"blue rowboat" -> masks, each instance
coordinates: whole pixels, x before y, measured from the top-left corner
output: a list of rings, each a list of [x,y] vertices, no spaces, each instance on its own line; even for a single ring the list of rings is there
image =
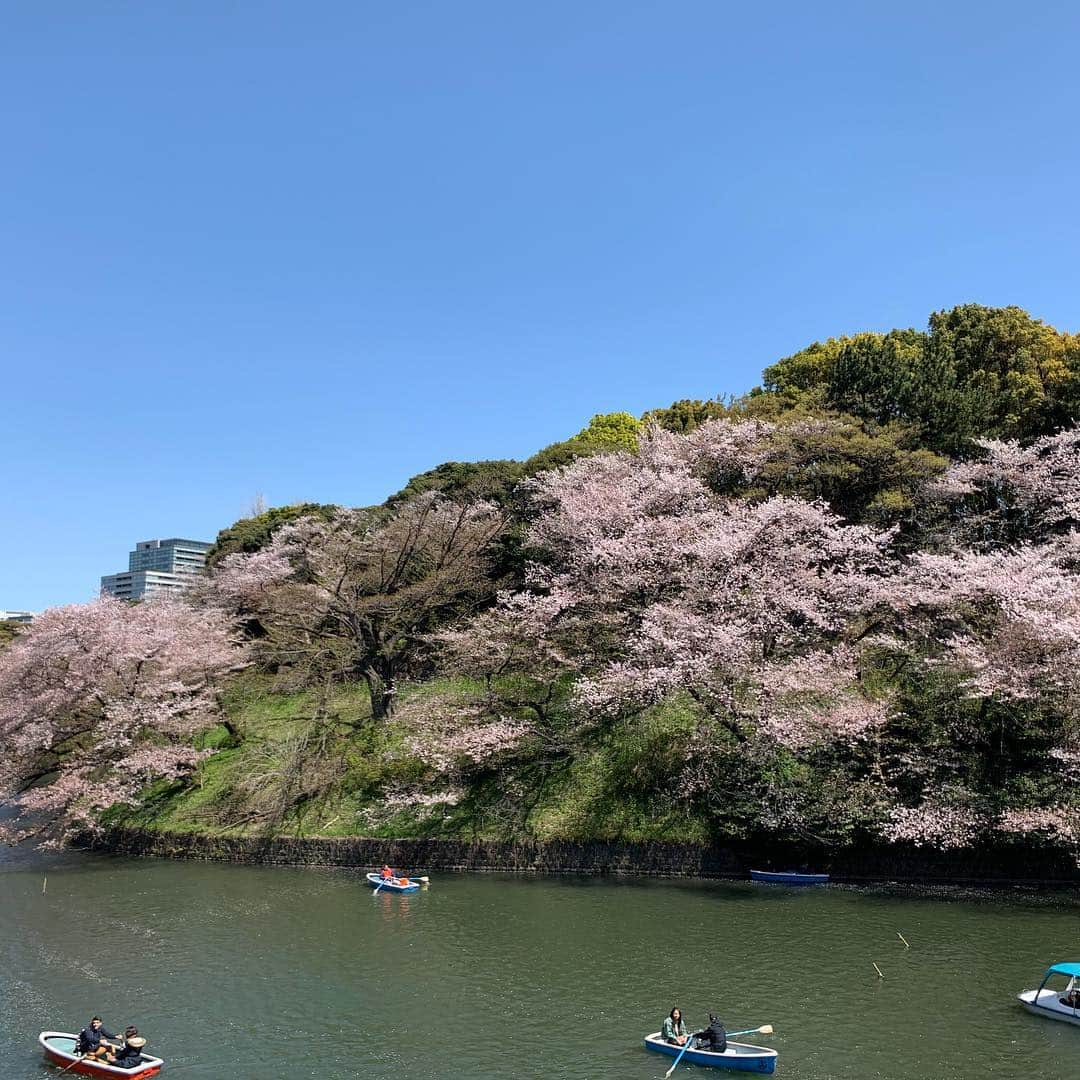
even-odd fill
[[[386,892],[411,893],[418,891],[421,886],[420,880],[405,878],[398,878],[384,879],[377,873],[366,873],[366,879],[371,886]]]
[[[826,884],[829,879],[829,874],[800,873],[791,871],[787,872],[779,872],[751,870],[750,875],[754,881],[795,886],[820,885]]]
[[[770,1074],[775,1071],[778,1054],[776,1050],[753,1045],[728,1041],[725,1051],[721,1053],[690,1048],[683,1054],[682,1062],[689,1062],[700,1066]],[[682,1047],[664,1041],[659,1031],[645,1037],[645,1048],[673,1057],[678,1056]]]

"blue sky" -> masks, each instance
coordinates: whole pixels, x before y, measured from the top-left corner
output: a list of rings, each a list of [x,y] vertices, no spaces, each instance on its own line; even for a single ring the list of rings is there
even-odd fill
[[[263,493],[271,505],[307,499],[360,505],[381,500],[413,474],[442,461],[523,456],[582,427],[593,413],[745,391],[768,363],[818,338],[858,330],[924,324],[929,311],[965,302],[1021,305],[1060,328],[1080,329],[1080,221],[1077,214],[1080,8],[1066,3],[727,4],[714,0],[564,3],[209,2],[20,4],[6,2],[0,39],[0,258],[3,445],[0,607],[34,608],[92,597],[100,574],[122,569],[135,540],[178,535],[210,539]]]

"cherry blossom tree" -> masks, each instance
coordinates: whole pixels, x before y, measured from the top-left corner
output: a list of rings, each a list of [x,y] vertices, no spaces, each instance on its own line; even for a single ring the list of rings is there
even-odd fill
[[[219,611],[199,609],[183,601],[163,597],[134,607],[105,596],[91,603],[54,608],[45,612],[0,656],[0,731],[6,751],[0,769],[0,798],[15,799],[24,811],[43,811],[70,822],[91,820],[94,811],[128,798],[152,779],[178,776],[191,769],[199,756],[191,747],[191,735],[221,718],[217,694],[222,677],[244,665],[247,652],[238,642],[230,619]]]
[[[980,830],[1027,835],[1076,847],[1076,837],[1060,825],[1069,816],[1063,806],[1074,799],[1080,732],[1080,534],[1070,527],[1077,523],[1079,442],[1072,431],[1023,447],[1013,443],[985,443],[986,458],[953,467],[940,484],[949,497],[976,497],[975,518],[963,518],[952,539],[957,546],[944,553],[916,553],[909,558],[900,573],[877,589],[887,631],[876,640],[915,671],[953,673],[959,693],[974,709],[951,736],[951,755],[961,754],[965,744],[984,743],[987,769],[998,779],[1022,768],[1037,789],[1054,791],[1047,806],[1022,805],[993,812],[987,804],[1009,798],[1007,792],[992,790],[943,803],[935,786],[942,782],[926,748],[923,759],[913,750],[906,760],[911,773],[922,773],[921,802],[898,808],[883,831],[888,838],[946,846],[971,839],[956,825],[960,815]]]
[[[339,510],[327,519],[306,518],[278,529],[269,547],[252,555],[234,554],[224,558],[208,583],[207,594],[231,609],[256,616],[265,634],[258,642],[258,653],[273,662],[303,671],[308,679],[364,680],[370,693],[372,716],[380,720],[393,712],[398,678],[416,664],[428,646],[427,635],[445,620],[474,612],[493,597],[495,584],[490,573],[492,546],[506,526],[506,513],[490,503],[461,503],[427,492],[388,512],[382,511]]]
[[[888,571],[890,533],[845,524],[822,504],[778,496],[753,505],[718,494],[705,480],[718,468],[730,472],[742,458],[754,463],[754,448],[768,432],[768,425],[719,421],[701,426],[689,436],[653,429],[642,438],[638,455],[622,453],[579,460],[534,482],[532,494],[539,511],[526,540],[546,556],[528,568],[526,593],[505,598],[453,643],[459,665],[482,671],[516,663],[522,671],[541,657],[546,667],[561,662],[578,674],[575,699],[585,713],[614,716],[655,703],[677,690],[688,692],[738,740],[757,729],[794,744],[830,731],[863,729],[854,719],[858,696],[845,699],[855,679],[856,652],[846,637],[856,617],[876,596],[870,580]]]
[[[930,489],[955,507],[954,531],[961,543],[980,547],[1030,542],[1080,527],[1080,427],[1074,427],[1055,435],[1043,437],[1026,446],[1015,441],[978,440],[981,456],[955,463]]]
[[[1010,550],[985,553],[965,551],[944,555],[920,553],[912,557],[902,574],[877,588],[880,601],[895,613],[906,647],[914,640],[943,642],[940,659],[964,671],[973,696],[999,696],[1019,700],[1053,695],[1077,707],[1080,697],[1080,534],[1070,533],[1050,541]]]

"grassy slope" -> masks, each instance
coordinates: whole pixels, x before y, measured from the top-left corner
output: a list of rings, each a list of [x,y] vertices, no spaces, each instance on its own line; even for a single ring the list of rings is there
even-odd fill
[[[526,836],[541,839],[706,839],[704,824],[687,818],[666,795],[665,777],[673,774],[697,719],[689,708],[675,704],[646,713],[637,723],[597,736],[571,760],[551,760],[537,749],[495,768],[451,779],[435,776],[408,751],[400,725],[372,725],[365,688],[355,685],[336,687],[317,721],[314,693],[276,694],[269,678],[249,675],[233,685],[226,703],[231,722],[241,736],[235,741],[222,726],[204,736],[201,746],[214,749],[189,786],[162,783],[147,791],[142,805],[134,810],[113,809],[108,821],[174,832],[200,831],[233,836],[267,832],[316,836],[440,836],[478,839]],[[431,793],[454,789],[458,801],[427,806],[393,806],[395,792]],[[465,682],[439,680],[404,688],[403,699],[419,694],[464,695],[472,688]]]

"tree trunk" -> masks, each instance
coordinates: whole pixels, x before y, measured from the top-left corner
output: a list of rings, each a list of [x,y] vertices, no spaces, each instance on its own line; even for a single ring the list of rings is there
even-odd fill
[[[378,658],[367,665],[362,673],[370,695],[372,717],[376,720],[385,720],[393,714],[396,690],[393,664],[384,658]]]

